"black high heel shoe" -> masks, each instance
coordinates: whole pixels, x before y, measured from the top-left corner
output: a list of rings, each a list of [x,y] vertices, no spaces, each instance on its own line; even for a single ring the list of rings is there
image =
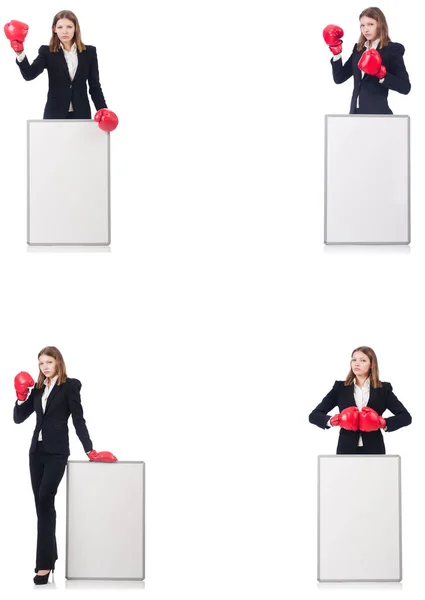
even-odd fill
[[[39,569],[37,568],[35,568],[34,571],[36,574],[38,573]],[[55,569],[54,570],[54,566],[51,570],[53,573]]]
[[[40,576],[42,575],[35,575],[34,579],[33,580],[36,585],[41,585],[46,584],[48,583],[49,575],[52,573],[54,573],[54,569],[51,569],[47,574]]]

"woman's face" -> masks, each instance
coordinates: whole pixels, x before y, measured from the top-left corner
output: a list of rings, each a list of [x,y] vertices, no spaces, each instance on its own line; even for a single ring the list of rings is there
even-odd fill
[[[360,19],[360,26],[361,32],[367,40],[371,42],[378,38],[378,24],[376,20],[365,16]]]
[[[367,355],[360,351],[356,351],[352,356],[351,363],[351,367],[353,372],[356,377],[368,377],[371,367],[371,362]]]
[[[56,27],[53,29],[58,36],[60,41],[63,43],[71,42],[74,36],[75,31],[75,27],[72,21],[68,19],[59,19],[56,24]]]
[[[57,373],[57,361],[53,357],[46,355],[41,355],[39,358],[39,367],[42,374],[46,377],[50,379],[54,377]]]

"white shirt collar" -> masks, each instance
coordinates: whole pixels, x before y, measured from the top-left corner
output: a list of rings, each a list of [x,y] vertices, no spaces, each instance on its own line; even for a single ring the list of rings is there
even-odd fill
[[[60,46],[64,52],[68,52],[74,54],[77,54],[77,50],[76,43],[74,42],[70,50],[68,51],[64,48],[64,46],[61,41],[60,44]]]
[[[379,45],[380,41],[380,39],[378,39],[374,41],[373,40],[372,45],[369,40],[366,40],[364,47],[366,47],[368,49],[372,48],[377,49]]]
[[[362,389],[366,389],[370,388],[370,378],[367,378],[364,383],[362,387]],[[360,387],[357,384],[356,379],[354,379],[354,385],[358,387]]]
[[[52,387],[56,382],[58,378],[58,376],[56,376],[51,379],[51,386],[49,387]],[[48,378],[45,378],[43,384],[46,385],[47,385],[48,381]]]

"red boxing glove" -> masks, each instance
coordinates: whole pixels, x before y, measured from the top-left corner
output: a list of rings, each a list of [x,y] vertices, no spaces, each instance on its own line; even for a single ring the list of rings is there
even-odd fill
[[[30,374],[26,372],[20,372],[15,376],[14,383],[15,389],[17,393],[17,399],[22,401],[27,399],[29,391],[29,388],[34,386],[34,381]]]
[[[98,453],[94,450],[92,450],[88,455],[90,461],[99,462],[117,462],[118,459],[110,452],[108,451],[102,451]]]
[[[323,36],[326,43],[329,47],[332,53],[336,55],[342,52],[342,39],[344,32],[342,28],[336,25],[331,24],[325,27],[323,31]]]
[[[361,57],[358,63],[358,68],[367,74],[375,76],[379,79],[381,79],[385,77],[387,73],[386,68],[382,63],[382,57],[376,49],[371,49],[364,52]]]
[[[367,432],[375,431],[386,426],[386,422],[384,418],[378,415],[378,413],[373,409],[369,407],[363,407],[359,415],[359,427],[360,431]]]
[[[106,132],[110,132],[116,129],[119,121],[117,115],[113,112],[106,108],[102,108],[95,113],[94,120],[99,123],[99,128]]]
[[[111,452],[107,451],[102,451],[97,454],[97,458],[96,460],[103,462],[117,462],[118,459]]]
[[[357,431],[359,428],[359,411],[357,407],[352,406],[345,409],[340,413],[335,415],[331,418],[330,423],[333,427],[338,425],[343,428],[348,430]]]
[[[15,52],[22,52],[24,49],[23,43],[27,35],[29,27],[24,22],[13,20],[4,26],[4,31],[7,38],[11,41],[11,46]]]

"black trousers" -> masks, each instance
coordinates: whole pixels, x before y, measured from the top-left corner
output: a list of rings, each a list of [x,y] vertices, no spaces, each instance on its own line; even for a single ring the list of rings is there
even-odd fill
[[[364,446],[358,446],[355,453],[358,454],[384,454],[384,452],[375,452],[365,451]]]
[[[55,496],[59,485],[63,477],[68,459],[67,455],[46,453],[43,446],[43,442],[37,442],[36,452],[30,455],[30,466],[31,482],[34,495],[38,522],[37,531],[36,570],[45,570],[52,569],[58,556],[55,532],[56,526]]]
[[[70,119],[76,119],[75,114],[73,111],[69,111],[71,112],[68,112],[67,118]]]

